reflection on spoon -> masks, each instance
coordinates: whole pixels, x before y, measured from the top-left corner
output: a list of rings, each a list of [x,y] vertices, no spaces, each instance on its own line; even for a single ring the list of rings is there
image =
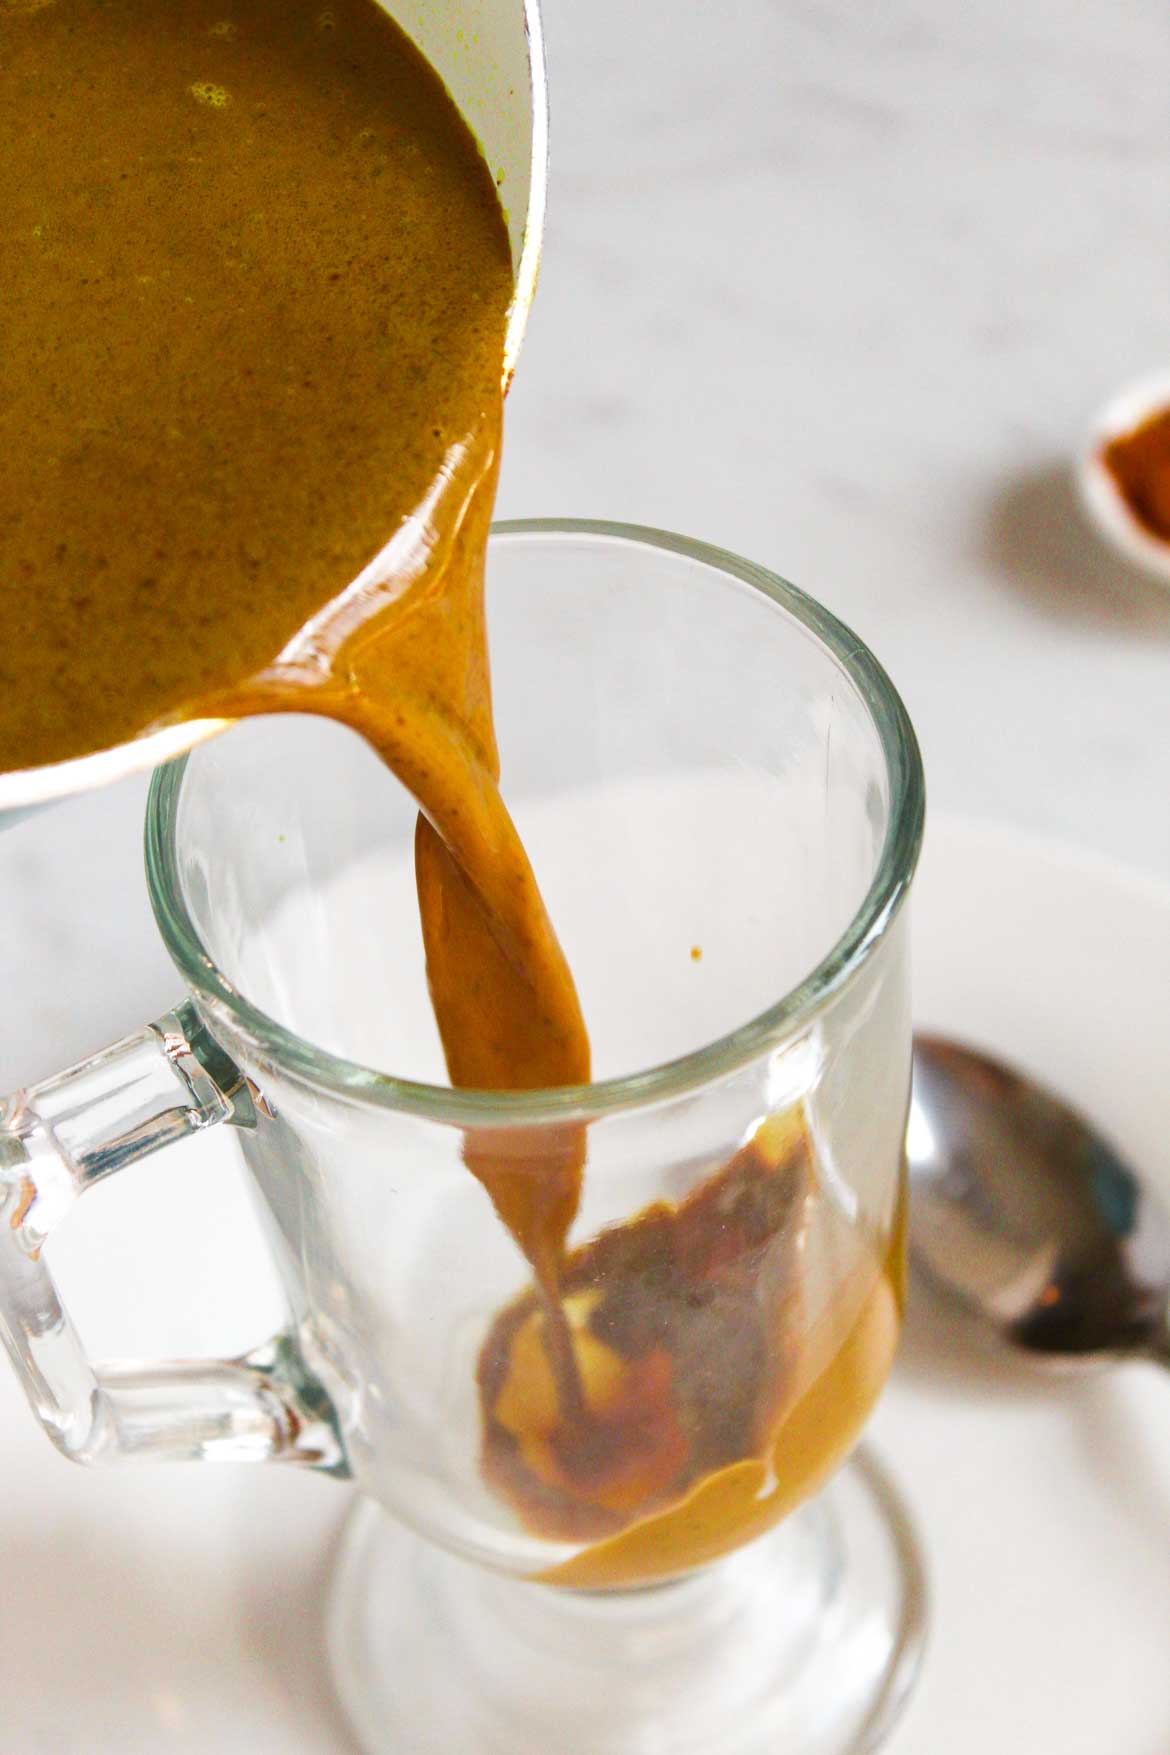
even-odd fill
[[[1041,1362],[1072,1364],[1144,1355],[1170,1366],[1170,1218],[1136,1173],[1088,1121],[1027,1077],[979,1053],[940,1038],[915,1038],[913,1093],[907,1139],[911,1191],[910,1254],[927,1281],[977,1315],[1000,1342]]]

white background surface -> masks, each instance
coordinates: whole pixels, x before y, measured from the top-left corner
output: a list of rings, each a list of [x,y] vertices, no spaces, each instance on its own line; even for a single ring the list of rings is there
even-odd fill
[[[1135,580],[1078,521],[1066,472],[1095,408],[1124,381],[1166,363],[1170,292],[1164,236],[1170,150],[1170,25],[1162,1],[951,0],[859,7],[842,0],[729,0],[724,6],[548,0],[554,165],[545,273],[511,403],[501,515],[581,513],[671,526],[740,550],[818,594],[872,644],[902,689],[923,741],[932,805],[1041,828],[1170,880],[1170,596]],[[6,1703],[0,1748],[157,1749],[164,1724],[193,1725],[209,1652],[251,1750],[337,1746],[302,1617],[322,1538],[341,1510],[325,1484],[282,1476],[83,1478],[52,1457],[5,1382],[0,1671]],[[940,1494],[930,1538],[945,1562],[932,1667],[901,1744],[908,1753],[981,1748],[1095,1750],[1155,1755],[1170,1739],[1170,1698],[1140,1732],[1124,1717],[1109,1737],[1075,1706],[1098,1698],[1107,1663],[1120,1675],[1119,1712],[1168,1672],[1140,1626],[1166,1624],[1170,1470],[1137,1379],[1065,1393],[1059,1439],[1034,1391],[988,1385],[935,1396],[911,1370],[876,1422],[916,1491]],[[0,1088],[48,1072],[171,1004],[177,985],[152,930],[140,874],[141,783],[49,812],[0,840],[6,1007],[0,1020]],[[1099,942],[1094,977],[1124,978],[1125,1005],[1149,1008],[1141,1026],[1080,974],[1085,944],[1071,917],[1069,941],[1046,943],[1063,999],[1018,967],[1034,941],[992,942],[968,970],[997,1042],[1050,1059],[1051,1077],[1088,1082],[1122,1131],[1137,1111],[1119,1103],[1112,1073],[1141,1068],[1144,1126],[1155,1147],[1163,1128],[1168,975],[1153,989],[1142,944]],[[1002,1454],[1050,1471],[1053,1488],[1083,1465],[1101,1496],[1087,1537],[1084,1502],[1068,1502],[1034,1567],[1018,1560],[1037,1516],[980,1504],[984,1480],[967,1436],[994,1420]],[[239,1292],[253,1240],[233,1237],[198,1270],[219,1346],[250,1342],[263,1311]],[[128,1293],[153,1347],[191,1344],[173,1308],[175,1274],[134,1252]],[[1048,1566],[1073,1554],[1063,1591],[1085,1611],[1069,1648],[1038,1647]],[[161,1257],[191,1229],[179,1172],[143,1196]],[[1146,1598],[1135,1626],[1093,1604],[1109,1568]],[[101,1351],[127,1345],[134,1312],[105,1306],[94,1290],[91,1335]],[[1024,1683],[1048,1701],[1027,1735],[995,1716],[996,1702]],[[971,892],[949,928],[963,950],[986,928],[981,897]],[[953,1646],[976,1613],[1004,1623],[993,1645]],[[127,1731],[129,1704],[150,1698],[153,1715]],[[95,1709],[90,1679],[100,1659],[107,1705]],[[118,1223],[102,1218],[115,1282]],[[17,1704],[28,1730],[11,1740]]]

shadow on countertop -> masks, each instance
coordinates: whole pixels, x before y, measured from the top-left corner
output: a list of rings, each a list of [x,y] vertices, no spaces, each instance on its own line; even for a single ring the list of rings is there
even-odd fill
[[[991,499],[981,533],[984,558],[994,571],[1041,613],[1073,618],[1087,627],[1156,635],[1170,640],[1170,590],[1114,552],[1089,523],[1077,497],[1071,467],[1062,458],[1004,481]]]
[[[1170,1479],[1159,1464],[1147,1423],[1124,1393],[1126,1374],[1137,1372],[1157,1374],[1164,1369],[1150,1361],[1137,1360],[1070,1369],[1037,1365],[987,1339],[982,1328],[932,1291],[917,1271],[911,1272],[905,1324],[895,1366],[896,1376],[940,1398],[939,1417],[951,1401],[981,1408],[992,1421],[1005,1409],[1043,1402],[1073,1430],[1085,1467],[1115,1502],[1115,1515],[1133,1526],[1150,1545],[1151,1563],[1165,1566],[1170,1555]]]
[[[912,1266],[909,1278],[905,1319],[895,1366],[898,1373],[945,1396],[968,1402],[974,1399],[997,1401],[1029,1401],[1059,1392],[1081,1394],[1086,1380],[1074,1373],[1062,1374],[1039,1367],[1003,1348],[955,1304],[934,1292],[918,1269]]]

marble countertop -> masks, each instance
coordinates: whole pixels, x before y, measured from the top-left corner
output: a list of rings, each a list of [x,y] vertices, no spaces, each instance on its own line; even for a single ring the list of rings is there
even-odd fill
[[[1098,407],[1126,380],[1170,364],[1165,192],[1170,166],[1170,26],[1158,0],[1064,8],[1049,0],[851,6],[844,0],[733,0],[723,7],[548,0],[554,150],[545,272],[510,409],[503,514],[570,512],[664,525],[720,543],[775,569],[823,600],[871,644],[902,690],[922,740],[933,804],[1042,828],[1170,877],[1170,595],[1137,579],[1085,529],[1069,490],[1069,465]]]
[[[932,806],[1037,829],[1170,881],[1170,594],[1132,574],[1082,523],[1070,490],[1070,463],[1098,406],[1127,380],[1170,364],[1165,192],[1170,176],[1170,33],[1162,0],[1093,1],[1072,11],[1055,0],[895,1],[878,8],[831,0],[744,0],[686,8],[656,0],[546,0],[554,132],[551,201],[543,279],[510,404],[500,515],[577,514],[665,526],[727,546],[784,574],[827,603],[872,646],[900,687],[922,739]],[[0,837],[7,1002],[0,1017],[0,1090],[46,1074],[173,1004],[179,985],[156,939],[141,874],[142,780],[50,810]]]

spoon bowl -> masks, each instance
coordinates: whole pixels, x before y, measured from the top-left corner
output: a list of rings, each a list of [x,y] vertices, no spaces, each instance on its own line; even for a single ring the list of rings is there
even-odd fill
[[[539,0],[379,0],[438,73],[473,132],[499,190],[510,237],[515,285],[505,334],[504,383],[510,382],[518,357],[537,281],[545,215],[548,137],[547,96]],[[228,727],[230,720],[202,718],[164,726],[125,743],[67,761],[0,774],[0,828],[11,825],[37,807],[165,763]]]
[[[1074,1364],[1147,1354],[1170,1365],[1170,1218],[1130,1165],[1093,1125],[1053,1093],[994,1059],[939,1037],[915,1038],[913,1089],[907,1141],[911,1196],[911,1251],[915,1264],[932,1287],[961,1304],[1003,1345],[1040,1362]]]

